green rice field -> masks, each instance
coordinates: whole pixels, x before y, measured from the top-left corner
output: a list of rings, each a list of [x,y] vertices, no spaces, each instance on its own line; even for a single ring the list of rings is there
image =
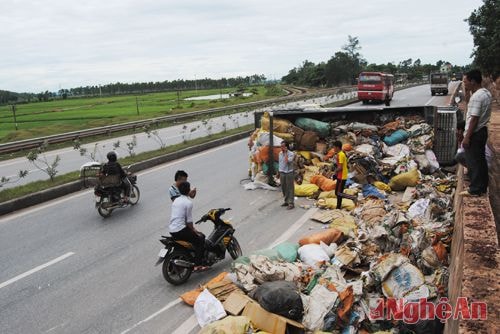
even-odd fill
[[[167,92],[138,95],[124,95],[105,97],[79,98],[73,98],[16,105],[16,115],[18,130],[16,130],[11,106],[0,106],[0,143],[44,136],[95,127],[192,111],[256,101],[271,98],[265,94],[267,89],[263,86],[256,86],[257,94],[247,97],[233,97],[229,99],[186,101],[185,98],[232,92],[235,89],[222,89],[182,91],[178,100],[177,92]],[[137,114],[136,97],[138,102],[139,115]]]

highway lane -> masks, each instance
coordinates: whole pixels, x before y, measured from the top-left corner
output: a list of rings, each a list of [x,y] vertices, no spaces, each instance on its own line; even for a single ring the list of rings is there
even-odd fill
[[[439,95],[431,96],[430,88],[429,84],[418,86],[411,88],[398,91],[395,92],[393,98],[390,105],[391,107],[406,106],[420,106],[424,105],[441,106],[446,106],[449,104],[449,100],[451,92],[453,92],[456,86],[460,82],[451,82],[449,88],[450,94],[446,95],[447,96]],[[383,106],[383,103],[379,104],[375,104],[364,105],[360,102],[355,103],[350,106]]]
[[[0,288],[0,333],[30,333],[39,332],[62,333],[121,333],[178,298],[179,294],[195,286],[229,265],[229,258],[205,274],[197,274],[183,287],[171,287],[162,277],[160,267],[152,267],[161,246],[157,239],[165,232],[170,211],[167,189],[177,168],[184,168],[190,173],[190,180],[199,190],[195,203],[194,216],[199,217],[211,207],[229,206],[235,209],[226,215],[233,218],[239,239],[244,251],[252,250],[268,246],[306,212],[301,209],[287,211],[279,207],[281,196],[280,192],[264,191],[244,191],[239,182],[246,176],[247,162],[246,142],[242,140],[204,153],[162,166],[139,175],[139,185],[142,191],[141,202],[135,207],[114,212],[111,218],[103,220],[92,207],[92,194],[87,190],[69,197],[4,217],[0,221],[0,285],[30,270],[68,253],[75,253],[39,271]],[[176,304],[176,309],[162,314],[145,327],[140,326],[140,333],[149,328],[153,332],[176,325],[186,317],[171,315],[191,311]],[[199,227],[208,234],[210,226]]]
[[[158,135],[166,145],[174,145],[184,141],[202,137],[232,129],[254,123],[253,112],[268,109],[256,109],[256,110],[217,117],[203,121],[202,120],[158,129]],[[120,146],[116,150],[120,158],[130,155],[125,144],[132,141],[132,135],[128,135],[83,145],[88,151],[87,156],[81,156],[79,152],[70,147],[47,152],[45,156],[50,163],[58,156],[62,159],[57,168],[59,175],[77,170],[85,163],[90,161],[89,154],[95,151],[95,161],[106,161],[106,153],[114,148],[113,143],[120,142]],[[0,161],[0,177],[4,176],[16,181],[19,170],[28,170],[29,174],[24,178],[17,181],[5,184],[2,188],[9,188],[39,180],[49,179],[46,174],[32,165],[26,157]],[[298,101],[275,106],[274,108],[279,108],[297,106],[302,104],[321,103],[325,104],[348,99],[352,97],[354,93],[345,93],[337,95],[331,95],[320,98]],[[160,145],[153,137],[149,137],[143,132],[138,132],[136,136],[137,145],[133,152],[138,153],[159,149]]]
[[[158,241],[160,234],[165,233],[170,210],[167,188],[172,183],[175,170],[184,168],[190,175],[190,180],[199,190],[195,203],[195,217],[200,217],[208,208],[229,206],[235,209],[226,215],[233,220],[237,230],[237,236],[245,252],[267,247],[283,235],[294,239],[319,225],[300,218],[309,212],[299,208],[289,211],[280,208],[281,193],[261,190],[244,191],[239,181],[246,177],[247,163],[246,140],[236,142],[140,173],[138,181],[143,194],[137,207],[115,211],[110,219],[102,220],[93,207],[91,191],[86,191],[0,218],[0,333],[121,333],[128,330],[133,333],[173,333],[178,327],[191,329],[193,309],[178,303],[178,295],[229,267],[229,258],[205,274],[196,274],[182,287],[171,287],[162,277],[160,267],[152,267],[161,245]],[[200,227],[207,235],[210,230],[210,225]],[[431,99],[423,89],[421,99]]]

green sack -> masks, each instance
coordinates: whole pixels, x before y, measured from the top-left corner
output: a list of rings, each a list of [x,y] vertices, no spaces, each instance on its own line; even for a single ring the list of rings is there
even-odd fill
[[[300,117],[295,120],[295,125],[307,131],[313,131],[317,133],[321,138],[325,138],[329,136],[330,134],[330,124],[325,122],[320,121],[310,118]]]
[[[272,248],[277,251],[279,256],[284,260],[291,263],[296,261],[297,257],[297,251],[299,247],[298,243],[284,242]]]

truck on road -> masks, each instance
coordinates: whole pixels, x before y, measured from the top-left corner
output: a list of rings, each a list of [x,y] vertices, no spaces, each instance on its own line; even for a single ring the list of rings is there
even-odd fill
[[[430,83],[431,95],[433,96],[439,93],[440,94],[447,95],[448,93],[448,89],[449,79],[447,74],[445,73],[431,73],[430,76]]]

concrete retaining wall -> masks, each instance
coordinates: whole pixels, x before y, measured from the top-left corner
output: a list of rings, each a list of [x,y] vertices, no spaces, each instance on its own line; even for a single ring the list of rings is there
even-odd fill
[[[500,317],[498,305],[500,300],[498,289],[500,285],[500,273],[498,269],[499,260],[497,231],[498,219],[495,224],[494,212],[498,215],[499,208],[500,184],[498,180],[500,176],[500,154],[496,153],[489,171],[490,176],[489,197],[467,197],[463,198],[457,194],[467,188],[468,184],[464,179],[463,167],[459,167],[457,175],[458,181],[455,198],[456,216],[450,258],[449,298],[454,308],[458,297],[467,297],[469,302],[479,301],[487,303],[487,321],[469,320],[457,320],[449,319],[445,327],[445,334],[466,333],[498,333],[500,329],[499,321]],[[500,144],[500,136],[497,132],[500,127],[500,108],[497,104],[493,109],[491,121],[489,127],[489,145],[494,151],[499,152]],[[465,110],[465,103],[461,103],[461,108]]]

